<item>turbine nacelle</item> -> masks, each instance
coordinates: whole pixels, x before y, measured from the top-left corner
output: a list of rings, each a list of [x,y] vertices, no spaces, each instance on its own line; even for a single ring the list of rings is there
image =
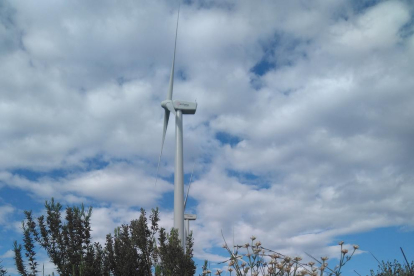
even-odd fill
[[[191,102],[179,100],[173,100],[175,101],[170,100],[166,100],[162,102],[161,101],[161,106],[165,109],[175,114],[175,111],[180,110],[182,111],[182,114],[195,114],[197,106],[197,103],[195,102]]]

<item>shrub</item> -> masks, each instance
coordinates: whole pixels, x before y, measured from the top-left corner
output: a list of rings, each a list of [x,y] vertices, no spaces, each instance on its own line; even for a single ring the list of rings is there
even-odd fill
[[[149,276],[154,272],[159,276],[178,276],[193,275],[195,270],[192,249],[193,243],[191,234],[188,238],[186,252],[181,247],[177,232],[173,229],[168,236],[163,228],[159,229],[158,225],[159,219],[159,209],[153,209],[150,216],[151,225],[148,226],[145,210],[141,209],[140,217],[129,224],[123,225],[115,229],[114,236],[107,234],[105,247],[98,243],[91,243],[91,229],[90,220],[92,213],[92,207],[85,210],[84,206],[78,207],[67,207],[64,221],[62,221],[62,205],[55,203],[53,199],[49,202],[46,201],[45,205],[47,216],[41,216],[37,218],[37,222],[33,219],[31,211],[25,211],[26,220],[22,223],[24,247],[14,242],[15,262],[18,273],[23,276],[35,276],[38,271],[36,259],[35,242],[46,251],[51,261],[55,265],[58,272],[61,276],[99,276],[108,275],[121,276],[130,275]],[[25,265],[22,253],[24,248],[27,265]],[[158,244],[156,239],[158,234]]]
[[[379,262],[377,258],[371,253],[371,254],[375,259],[378,263],[378,269],[376,273],[372,270],[371,271],[371,276],[413,276],[414,274],[414,261],[411,262],[411,266],[408,261],[402,248],[400,246],[400,249],[405,260],[405,264],[403,265],[402,265],[396,260],[392,263],[388,261],[387,262],[381,261],[383,262]]]
[[[380,265],[378,265],[378,269],[376,273],[372,270],[371,271],[371,276],[413,276],[414,274],[414,273],[410,267],[406,265],[402,265],[396,260],[395,259],[393,263],[392,263],[388,261],[386,262],[382,261]],[[414,262],[412,262],[410,266],[414,267]]]

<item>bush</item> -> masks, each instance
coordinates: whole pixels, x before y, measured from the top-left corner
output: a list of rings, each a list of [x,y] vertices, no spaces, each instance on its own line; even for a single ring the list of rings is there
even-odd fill
[[[414,274],[414,270],[413,272],[412,267],[414,267],[414,262],[411,263],[411,266],[406,265],[402,265],[396,260],[395,259],[393,263],[392,263],[388,261],[386,262],[382,261],[378,266],[378,269],[376,273],[372,270],[371,271],[371,276],[413,276]]]
[[[98,243],[91,243],[91,229],[90,220],[92,213],[91,207],[86,210],[83,205],[79,207],[66,207],[65,221],[62,221],[62,205],[55,203],[53,199],[49,202],[46,201],[45,206],[47,214],[46,219],[43,215],[37,218],[37,224],[33,218],[31,211],[25,211],[26,220],[22,223],[24,247],[14,242],[15,262],[18,273],[23,276],[35,276],[38,271],[36,259],[35,242],[46,251],[51,261],[55,265],[58,272],[61,276],[93,276],[112,275],[116,276],[135,275],[149,276],[154,272],[159,276],[172,276],[193,275],[195,270],[192,251],[193,242],[191,234],[188,238],[186,252],[181,247],[177,232],[173,230],[167,235],[164,228],[158,228],[159,216],[159,209],[153,209],[150,216],[151,226],[148,226],[145,210],[141,209],[139,220],[134,220],[129,224],[116,228],[114,235],[107,235],[105,247]],[[27,266],[24,262],[22,252],[24,248]],[[158,234],[158,244],[156,239]]]
[[[405,264],[401,265],[397,260],[394,260],[394,263],[388,262],[390,261],[384,262],[385,261],[379,262],[378,260],[371,252],[371,254],[379,264],[378,266],[379,268],[376,273],[372,270],[371,271],[371,276],[414,276],[414,261],[411,262],[411,266],[409,263],[402,248],[400,246],[400,249],[405,260]]]

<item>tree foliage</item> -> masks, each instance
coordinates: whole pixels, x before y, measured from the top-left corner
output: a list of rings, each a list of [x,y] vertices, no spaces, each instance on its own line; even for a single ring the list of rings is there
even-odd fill
[[[14,242],[15,262],[18,273],[22,276],[35,276],[37,272],[36,249],[35,243],[45,250],[51,261],[56,267],[58,273],[62,276],[91,276],[112,275],[117,276],[136,275],[179,276],[194,275],[195,271],[192,248],[193,242],[191,234],[187,240],[186,253],[181,247],[177,232],[173,229],[168,235],[164,228],[159,228],[159,210],[153,208],[148,221],[145,210],[141,208],[141,213],[139,218],[115,229],[114,235],[107,234],[105,246],[98,243],[92,243],[90,219],[92,214],[92,208],[85,209],[83,205],[79,207],[66,207],[65,216],[62,220],[62,205],[55,202],[53,199],[45,204],[47,216],[41,216],[34,220],[31,211],[25,211],[26,219],[23,223],[23,246]],[[27,265],[23,259],[23,247]]]
[[[7,272],[6,268],[5,270],[4,268],[1,264],[2,261],[0,259],[0,276],[6,276]]]
[[[385,262],[383,261],[378,265],[378,269],[375,273],[372,269],[371,271],[371,276],[413,276],[414,274],[414,260],[410,265],[407,261],[405,265],[400,263],[396,260],[395,259],[393,263],[389,261]]]

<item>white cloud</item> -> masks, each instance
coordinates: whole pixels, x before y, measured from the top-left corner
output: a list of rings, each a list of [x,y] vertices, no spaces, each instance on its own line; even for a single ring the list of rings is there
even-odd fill
[[[12,258],[16,255],[14,255],[14,251],[13,250],[9,250],[4,253],[5,254],[0,255],[0,259],[11,258]]]
[[[350,50],[354,52],[359,51],[367,52],[368,51],[385,49],[393,46],[397,43],[402,41],[400,34],[400,28],[404,26],[410,20],[410,16],[408,8],[403,2],[393,1],[387,1],[382,3],[381,3],[370,9],[351,23],[345,22],[334,27],[332,31],[337,38],[338,46],[341,48]]]
[[[9,217],[15,212],[15,208],[12,206],[6,205],[2,205],[4,206],[0,206],[0,225],[4,226],[8,224],[9,220]]]

